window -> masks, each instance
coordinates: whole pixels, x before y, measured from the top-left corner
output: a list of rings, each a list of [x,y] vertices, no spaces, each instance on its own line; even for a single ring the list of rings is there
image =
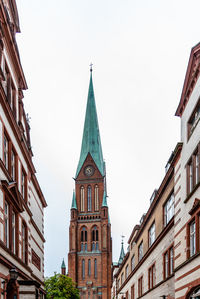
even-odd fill
[[[5,202],[5,227],[4,225],[5,229],[5,243],[8,248],[9,248],[9,206],[7,202]]]
[[[85,279],[85,261],[83,258],[82,263],[82,279]]]
[[[97,259],[94,259],[94,277],[96,280],[97,276]]]
[[[81,199],[81,212],[84,212],[84,188],[82,185],[80,189]]]
[[[22,259],[24,263],[27,263],[27,228],[24,222],[22,225]]]
[[[174,268],[174,257],[173,246],[171,246],[164,254],[164,279],[165,279],[171,275],[172,275]]]
[[[156,278],[155,275],[155,264],[153,264],[148,270],[148,284],[149,290],[153,288],[155,285]]]
[[[125,279],[127,279],[128,275],[128,264],[125,269]]]
[[[194,220],[190,225],[190,256],[193,256],[196,252],[196,225]]]
[[[124,273],[122,273],[121,276],[121,286],[124,282]]]
[[[164,225],[166,226],[172,218],[174,215],[174,194],[172,193],[168,199],[164,206]]]
[[[99,190],[98,185],[95,185],[95,211],[98,211],[99,209]]]
[[[32,263],[40,272],[41,268],[41,259],[40,258],[32,248]]]
[[[187,257],[189,258],[191,257],[200,251],[200,213],[200,209],[196,210],[197,209],[193,210],[193,208],[189,213],[194,216],[192,218],[190,221],[187,226]],[[195,201],[192,207],[197,208],[199,204],[200,206],[200,201],[196,200]],[[195,215],[194,213],[195,211]]]
[[[131,287],[131,299],[135,299],[135,286],[133,284]]]
[[[138,280],[138,297],[142,296],[143,292],[143,276],[141,276]]]
[[[133,255],[131,259],[131,271],[133,271],[135,267],[135,256]]]
[[[8,144],[9,145],[8,139],[4,134],[4,164],[7,169],[8,169],[9,161],[9,148]]]
[[[188,122],[188,139],[189,139],[197,125],[199,121],[200,117],[200,101],[199,101],[196,106]]]
[[[81,251],[87,251],[87,231],[85,227],[83,227],[81,231]]]
[[[92,210],[92,206],[91,191],[91,186],[88,186],[87,193],[87,197],[88,211],[91,211]]]
[[[89,258],[88,263],[88,275],[90,278],[91,274],[91,260]]]
[[[23,169],[22,168],[21,177],[21,194],[24,200],[26,200],[26,175]]]
[[[192,192],[194,188],[200,181],[200,169],[199,165],[200,157],[199,159],[200,151],[200,143],[192,156],[189,161],[186,168],[187,176],[187,195],[188,195]]]
[[[98,244],[99,239],[98,238],[98,231],[97,226],[94,226],[92,230],[92,251],[96,251],[95,250],[97,251],[99,249]]]
[[[154,243],[155,239],[155,221],[151,226],[148,232],[149,238],[149,247]]]
[[[138,249],[138,260],[140,261],[142,259],[143,255],[143,241],[142,241],[139,246]]]
[[[16,216],[14,212],[12,210],[12,251],[15,255],[16,251]]]
[[[16,156],[13,150],[11,152],[11,176],[14,182],[16,179]]]
[[[120,286],[120,277],[117,281],[117,287],[119,290]]]

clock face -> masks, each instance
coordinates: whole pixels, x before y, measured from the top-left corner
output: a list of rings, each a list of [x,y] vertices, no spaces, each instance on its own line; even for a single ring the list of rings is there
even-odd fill
[[[85,167],[84,172],[86,176],[92,176],[94,174],[94,170],[93,166],[89,165]]]

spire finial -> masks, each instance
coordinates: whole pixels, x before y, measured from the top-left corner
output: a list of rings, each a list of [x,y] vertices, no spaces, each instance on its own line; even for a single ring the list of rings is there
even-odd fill
[[[122,240],[122,244],[121,242],[122,245],[124,243],[123,239],[126,237],[123,235],[123,232],[121,236]]]
[[[90,67],[90,72],[94,71],[93,70],[92,66],[93,68],[93,64],[91,62]]]

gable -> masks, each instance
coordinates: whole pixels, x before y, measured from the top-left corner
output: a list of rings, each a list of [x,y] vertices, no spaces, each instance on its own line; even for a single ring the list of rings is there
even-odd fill
[[[181,117],[183,113],[191,94],[199,77],[200,73],[200,43],[199,43],[194,47],[192,48],[189,60],[185,78],[183,87],[180,101],[177,109],[175,115]]]
[[[82,179],[80,180],[85,179],[83,180],[88,179],[86,180],[90,179],[103,178],[103,177],[98,168],[94,160],[90,154],[89,152],[84,162],[76,179],[78,179],[76,180]],[[85,173],[85,167],[91,165],[94,170],[94,171],[93,175],[89,176],[86,176]]]

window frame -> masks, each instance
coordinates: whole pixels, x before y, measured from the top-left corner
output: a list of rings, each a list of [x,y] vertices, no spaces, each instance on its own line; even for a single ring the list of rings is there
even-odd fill
[[[143,240],[142,240],[139,245],[138,248],[138,262],[140,262],[142,260],[144,252],[143,253]],[[142,250],[140,250],[141,248]]]
[[[187,197],[189,197],[191,193],[192,194],[196,187],[197,186],[199,185],[200,181],[200,142],[195,149],[191,156],[186,164],[186,189],[187,187],[186,193],[187,191]]]
[[[152,246],[156,239],[156,229],[155,220],[154,220],[148,231],[148,247],[150,248]],[[152,232],[151,231],[153,227],[154,229],[154,238],[152,241]]]
[[[175,200],[174,191],[172,191],[163,205],[163,224],[165,228],[171,220],[172,218],[173,220],[174,214],[174,206]],[[172,204],[168,203],[171,201],[172,198]],[[171,214],[169,217],[170,212]]]
[[[187,140],[188,142],[190,138],[195,130],[196,127],[199,122],[200,118],[200,98],[199,98],[197,103],[187,123]]]
[[[148,289],[150,290],[154,288],[156,284],[156,264],[154,263],[149,267],[148,272]]]
[[[143,280],[143,274],[138,280],[138,297],[141,297],[143,294],[143,283],[144,285]]]
[[[174,244],[171,244],[168,248],[163,254],[163,279],[166,279],[172,276],[174,272]],[[167,257],[167,261],[166,259],[165,257]],[[172,260],[172,264],[171,262]]]

